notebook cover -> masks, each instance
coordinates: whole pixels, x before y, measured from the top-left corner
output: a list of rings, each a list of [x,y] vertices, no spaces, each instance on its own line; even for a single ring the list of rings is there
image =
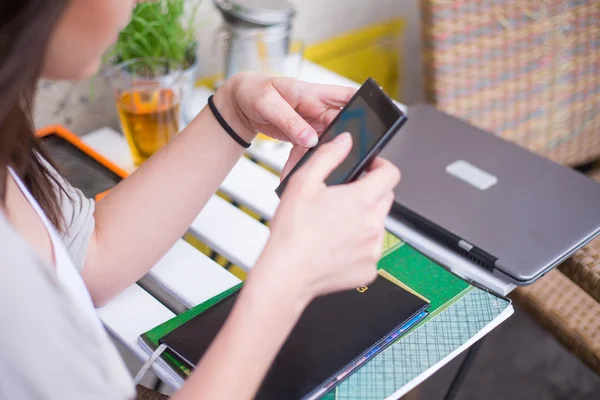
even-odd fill
[[[450,278],[457,279],[457,286],[451,281],[445,281],[448,272],[434,263],[430,265],[420,261],[428,259],[409,246],[396,242],[393,250],[378,265],[387,271],[394,270],[394,276],[401,276],[396,269],[406,270],[407,279],[402,278],[405,283],[410,281],[411,285],[432,300],[427,317],[384,351],[365,364],[322,398],[328,400],[338,400],[400,398],[428,376],[442,363],[457,352],[478,335],[482,335],[503,321],[513,310],[509,300],[502,298],[470,285],[449,274]],[[150,355],[158,345],[158,339],[168,332],[168,327],[181,317],[186,318],[186,313],[197,312],[198,306],[153,329],[140,337],[140,344]],[[179,378],[173,377],[174,388],[180,386],[189,372],[188,368],[164,352],[160,362],[163,366],[173,368],[173,372],[178,374]],[[432,281],[428,283],[428,275]]]
[[[308,306],[279,352],[258,393],[257,398],[302,398],[361,357],[377,343],[391,335],[412,319],[416,317],[428,306],[428,302],[410,293],[384,277],[380,275],[372,284],[359,288],[319,297]],[[165,336],[161,341],[169,346],[169,351],[177,355],[190,366],[196,365],[222,327],[237,298],[236,292]]]
[[[422,326],[475,288],[446,270],[393,235],[388,233],[385,238],[384,255],[378,266],[420,294],[430,300],[429,315],[416,326],[411,329],[411,333]],[[224,292],[154,328],[140,336],[140,340],[144,345],[153,350],[157,349],[159,339],[177,327],[188,321],[230,294],[238,290],[241,283]],[[161,357],[183,380],[190,374],[190,369],[184,364],[168,353],[164,353]]]

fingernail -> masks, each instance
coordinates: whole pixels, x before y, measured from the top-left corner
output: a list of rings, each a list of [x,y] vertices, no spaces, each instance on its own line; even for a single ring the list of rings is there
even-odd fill
[[[315,146],[318,142],[318,137],[315,132],[309,131],[304,131],[300,136],[300,140],[303,145],[310,148]]]
[[[351,141],[351,137],[350,133],[346,132],[343,132],[336,137],[336,141],[340,144],[346,144]]]

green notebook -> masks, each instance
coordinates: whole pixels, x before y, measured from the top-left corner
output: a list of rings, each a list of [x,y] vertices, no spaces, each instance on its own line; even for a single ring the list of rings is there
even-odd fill
[[[393,345],[377,356],[326,396],[326,398],[365,398],[360,396],[354,397],[352,393],[358,392],[362,395],[381,389],[382,385],[388,388],[380,394],[384,397],[389,395],[423,371],[449,354],[473,336],[470,331],[476,332],[495,318],[511,304],[507,301],[494,296],[465,282],[414,249],[391,235],[386,236],[386,249],[378,267],[383,269],[415,291],[430,300],[429,316],[413,328]],[[213,298],[181,314],[145,333],[140,338],[149,348],[156,349],[160,338],[205,310],[239,288],[240,284]],[[371,371],[368,366],[381,363],[399,350],[403,351],[401,358],[388,360],[386,364],[395,371],[394,364],[398,364],[397,360],[402,360],[402,364],[412,364],[416,360],[403,358],[415,356],[405,353],[410,350],[423,353],[427,360],[418,363],[420,368],[407,368],[408,373],[381,376]],[[451,338],[441,335],[432,342],[435,346],[429,348],[418,341],[421,336],[432,341],[429,335],[445,324],[454,324],[458,332]],[[167,353],[163,353],[162,357],[183,379],[190,373],[189,369]],[[489,311],[477,319],[478,324],[470,324],[469,317],[456,310],[465,306],[465,300],[474,313],[480,310]],[[413,345],[396,349],[405,339]],[[500,305],[492,308],[491,303]],[[467,325],[455,325],[460,322]]]

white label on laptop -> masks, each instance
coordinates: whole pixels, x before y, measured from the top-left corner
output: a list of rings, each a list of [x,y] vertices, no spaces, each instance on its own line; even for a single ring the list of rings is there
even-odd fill
[[[446,167],[446,172],[463,181],[481,190],[485,190],[496,184],[498,180],[496,177],[463,160],[459,160],[454,162]]]

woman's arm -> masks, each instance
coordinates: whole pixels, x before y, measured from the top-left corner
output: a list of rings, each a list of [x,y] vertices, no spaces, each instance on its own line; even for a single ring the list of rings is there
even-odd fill
[[[98,202],[95,213],[96,227],[91,240],[82,274],[88,289],[96,305],[102,305],[144,275],[185,232],[243,153],[244,149],[229,136],[218,123],[209,109],[205,108],[175,139],[171,144],[152,157],[130,176],[110,191],[106,197]],[[242,126],[235,126],[238,119],[233,117],[224,92],[215,94],[215,102],[226,119],[244,140],[252,141],[254,134]]]
[[[175,140],[145,163],[129,177],[114,188],[99,202],[95,213],[96,227],[89,246],[82,274],[87,287],[96,305],[104,304],[146,273],[185,232],[243,153],[243,148],[224,131],[209,109],[205,108]],[[321,132],[356,90],[349,88],[305,83],[289,78],[271,78],[253,74],[238,74],[217,91],[214,100],[223,117],[244,140],[250,142],[258,131],[279,139],[288,140],[304,147],[314,145],[317,140],[317,132]]]
[[[287,285],[271,280],[254,280],[252,276],[247,281],[231,313],[219,334],[183,388],[172,397],[173,400],[200,399],[248,399],[253,397],[274,358],[308,303],[308,298],[302,297],[300,293],[293,293],[288,290]]]

